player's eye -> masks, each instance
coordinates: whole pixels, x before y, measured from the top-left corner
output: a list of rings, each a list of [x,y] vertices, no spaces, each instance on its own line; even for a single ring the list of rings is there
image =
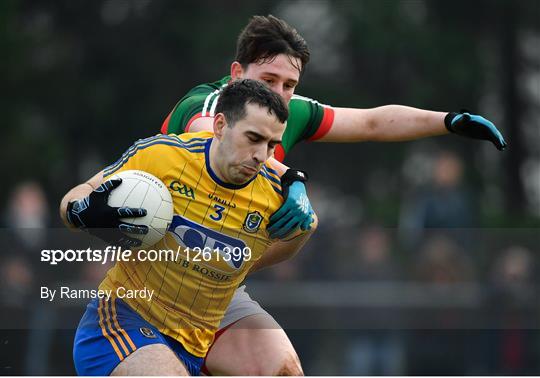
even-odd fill
[[[252,142],[253,143],[257,143],[259,140],[259,138],[255,136],[251,135],[248,134],[247,136],[248,140]]]
[[[269,85],[272,85],[276,82],[272,79],[263,79],[264,82]]]

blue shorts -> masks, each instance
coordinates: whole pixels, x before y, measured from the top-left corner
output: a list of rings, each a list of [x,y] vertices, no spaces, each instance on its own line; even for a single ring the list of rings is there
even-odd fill
[[[149,344],[163,344],[168,346],[179,358],[192,376],[198,376],[204,359],[193,355],[186,351],[181,343],[170,337],[159,332],[157,328],[149,323],[120,299],[113,299],[109,301],[102,299],[94,299],[89,304],[80,322],[75,336],[73,354],[77,374],[87,376],[108,376],[118,364],[137,349]]]

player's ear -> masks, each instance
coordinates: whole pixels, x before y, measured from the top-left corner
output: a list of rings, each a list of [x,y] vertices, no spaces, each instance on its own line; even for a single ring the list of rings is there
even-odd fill
[[[215,115],[213,125],[214,134],[218,140],[222,138],[224,128],[227,127],[227,122],[223,113],[219,113]]]
[[[235,61],[231,64],[231,70],[230,75],[232,79],[232,80],[241,79],[243,78],[244,74],[244,70],[242,66],[239,62]]]

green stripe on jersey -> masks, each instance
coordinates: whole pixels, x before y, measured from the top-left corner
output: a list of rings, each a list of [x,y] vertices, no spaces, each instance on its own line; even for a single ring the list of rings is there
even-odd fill
[[[206,109],[205,108],[205,104],[209,104],[207,111],[211,110],[212,106],[217,98],[217,94],[222,87],[227,84],[231,76],[227,76],[218,81],[197,86],[189,91],[176,105],[172,112],[167,131],[170,134],[181,134],[185,132],[185,128],[192,117]]]

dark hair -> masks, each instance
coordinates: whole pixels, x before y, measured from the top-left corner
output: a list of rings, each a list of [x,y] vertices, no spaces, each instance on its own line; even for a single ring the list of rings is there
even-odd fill
[[[310,55],[309,49],[305,40],[295,29],[282,20],[271,15],[267,16],[253,16],[248,24],[241,32],[237,40],[236,60],[246,69],[250,63],[264,63],[272,61],[278,54],[284,54],[295,57],[300,59],[302,67],[297,67],[301,73],[309,61]]]
[[[272,91],[265,85],[259,81],[248,79],[234,80],[222,90],[219,96],[215,111],[216,113],[223,113],[230,127],[246,116],[246,104],[255,104],[268,109],[268,113],[274,115],[281,123],[285,123],[288,117],[288,109],[283,100],[279,95]]]

